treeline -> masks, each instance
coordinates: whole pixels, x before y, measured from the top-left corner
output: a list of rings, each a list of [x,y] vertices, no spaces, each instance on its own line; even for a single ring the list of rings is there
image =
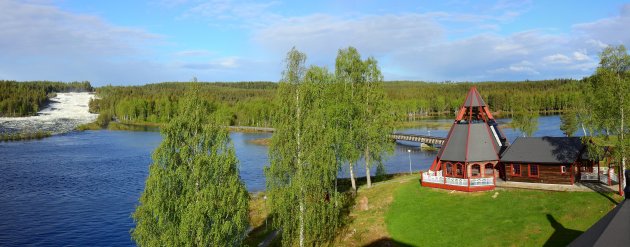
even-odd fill
[[[122,122],[139,123],[165,123],[171,120],[180,107],[178,98],[194,86],[198,96],[222,114],[227,125],[253,126],[272,126],[274,103],[278,84],[271,82],[202,83],[184,82],[167,82],[140,86],[108,86],[95,89],[100,98],[90,103],[91,111],[107,114]],[[391,111],[397,121],[414,121],[426,116],[443,115],[451,115],[460,105],[471,86],[476,86],[493,111],[508,113],[524,110],[545,113],[556,113],[570,109],[579,96],[579,81],[564,79],[538,81],[461,83],[435,83],[411,81],[392,81],[383,83],[388,98],[391,102]]]
[[[451,83],[436,83],[405,81],[394,81],[385,83],[385,88],[393,106],[393,110],[396,114],[399,121],[412,121],[424,116],[446,114],[453,114],[461,105],[466,95],[471,86],[476,86],[483,98],[493,111],[511,113],[523,110],[532,111],[537,111],[541,113],[552,113],[561,112],[571,108],[579,97],[579,81],[567,79],[557,79],[555,80],[508,82]]]
[[[70,82],[70,83],[46,81],[30,81],[26,82],[8,81],[0,80],[0,117],[17,117],[28,116],[36,114],[46,102],[58,92],[91,92],[93,89],[89,82]]]
[[[195,95],[201,99],[213,112],[217,111],[227,125],[266,126],[271,126],[274,95],[277,87],[277,83],[267,82],[206,83],[182,82],[165,82],[167,83],[150,84],[142,86],[109,86],[97,88],[96,92],[100,99],[90,101],[90,111],[109,115],[120,122],[141,123],[166,123],[175,116],[179,109],[183,107],[180,102],[181,97],[190,90],[195,91]]]

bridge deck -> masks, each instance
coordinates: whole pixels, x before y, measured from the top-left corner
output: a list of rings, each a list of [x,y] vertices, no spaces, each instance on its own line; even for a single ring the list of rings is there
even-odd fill
[[[403,134],[404,133],[394,133],[389,135],[392,139],[399,140],[417,142],[419,142],[427,144],[434,144],[441,145],[445,142],[446,138],[442,137],[431,136],[425,135]]]
[[[442,145],[447,138],[441,137],[432,136],[424,135],[419,135],[399,133],[393,133],[389,135],[391,139],[398,140],[408,141],[415,142],[419,142],[427,144],[433,144]],[[228,126],[229,129],[233,131],[246,131],[269,132],[274,132],[276,129],[266,127],[262,127],[240,126]]]

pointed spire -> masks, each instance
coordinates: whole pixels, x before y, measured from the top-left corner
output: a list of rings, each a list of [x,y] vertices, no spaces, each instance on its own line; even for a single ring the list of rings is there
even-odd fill
[[[487,106],[480,95],[476,89],[477,88],[473,86],[469,91],[467,95],[466,100],[464,104],[465,107],[470,107]]]
[[[498,155],[500,147],[504,145],[502,133],[496,124],[487,106],[474,86],[469,91],[463,104],[447,137],[447,140],[438,153],[437,160],[444,160],[454,162],[465,162],[498,161]]]

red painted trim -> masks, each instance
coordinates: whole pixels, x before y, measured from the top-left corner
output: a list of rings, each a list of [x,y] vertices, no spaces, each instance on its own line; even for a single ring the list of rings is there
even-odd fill
[[[568,168],[566,168],[564,172],[562,170],[563,167],[567,167],[568,166],[566,165],[562,164],[564,165],[560,165],[560,173],[561,175],[565,175],[569,174]]]
[[[491,175],[486,173],[487,167],[487,165],[490,165],[491,167],[490,169],[492,170],[492,174],[493,176],[495,172],[494,169],[495,171],[494,167],[495,165],[491,163],[487,163],[483,165],[484,169],[483,175],[485,176],[486,175]]]
[[[444,174],[445,176],[448,175],[452,176],[453,174],[453,164],[449,162],[447,162],[445,163],[445,167]],[[448,170],[449,166],[450,164],[450,173]]]
[[[511,170],[512,176],[518,177],[522,176],[522,169],[521,164],[513,164],[512,162],[511,166]],[[519,167],[519,174],[515,173],[515,165],[518,165]]]
[[[438,162],[436,161],[438,161],[437,158],[435,159],[434,160],[430,168],[429,169],[429,170],[433,171],[437,170],[435,169]]]
[[[530,164],[526,165],[528,166],[528,177],[533,178],[539,178],[540,176],[540,166],[537,164]],[[532,175],[531,173],[532,169],[531,171],[532,166],[536,166],[537,173],[536,175]]]
[[[481,165],[481,164],[475,163],[470,166],[471,168],[470,167],[471,173],[471,178],[476,178],[483,177],[484,174],[485,176],[485,169],[483,174],[482,172]],[[474,165],[479,166],[479,174],[477,176],[473,175],[473,166],[476,166]]]
[[[471,124],[469,119],[468,125],[467,123],[468,127],[466,140],[465,151],[465,158],[464,162],[468,162],[468,147],[470,140],[470,128]]]
[[[571,185],[575,184],[574,183],[575,176],[574,175],[574,164],[571,164],[570,168],[571,170],[570,175],[571,173]]]

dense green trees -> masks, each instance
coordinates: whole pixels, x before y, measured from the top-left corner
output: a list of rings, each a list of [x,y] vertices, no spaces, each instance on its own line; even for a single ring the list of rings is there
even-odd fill
[[[141,86],[112,87],[108,86],[97,88],[98,99],[90,104],[92,111],[106,112],[119,121],[134,123],[166,123],[174,116],[180,106],[178,102],[182,94],[196,83],[182,82],[178,83],[168,82]],[[269,82],[241,82],[237,83],[198,83],[199,97],[223,113],[225,124],[234,125],[272,127],[275,120],[272,113],[276,107],[274,99],[277,94],[278,84]],[[553,113],[572,109],[580,94],[578,82],[573,80],[550,80],[534,82],[487,82],[475,83],[483,97],[488,101],[494,111],[513,113],[520,104],[529,104],[534,112]],[[459,107],[467,91],[473,83],[447,83],[401,82],[394,81],[376,84],[384,90],[389,102],[388,106],[397,121],[413,121],[428,115],[451,114]],[[340,98],[338,104],[344,100]]]
[[[575,80],[558,79],[557,80],[506,82],[454,83],[405,82],[391,81],[383,84],[390,100],[398,121],[413,121],[427,115],[448,114],[454,114],[455,110],[460,107],[468,90],[473,85],[477,87],[482,96],[494,111],[505,113],[516,112],[517,108],[523,105],[535,111],[542,113],[557,113],[571,108],[573,103],[580,98],[579,81]]]
[[[578,127],[577,116],[575,111],[567,111],[560,116],[561,122],[560,129],[566,136],[571,137],[577,131]]]
[[[195,96],[191,96],[182,100],[180,110],[162,130],[163,140],[153,155],[153,160],[142,196],[133,216],[136,226],[132,231],[132,237],[139,246],[241,246],[248,225],[248,195],[245,187],[239,176],[238,163],[233,147],[229,143],[228,131],[220,125],[206,103]]]
[[[610,46],[604,49],[600,56],[600,64],[593,76],[584,80],[583,84],[586,102],[591,110],[587,112],[587,122],[590,129],[594,130],[595,134],[608,136],[613,135],[617,136],[614,146],[613,153],[614,158],[622,163],[624,167],[627,167],[626,161],[627,151],[630,146],[630,142],[627,137],[628,131],[627,125],[630,118],[628,111],[630,108],[630,56],[623,45],[617,46]]]
[[[340,138],[342,149],[341,159],[348,163],[352,187],[356,191],[356,183],[354,175],[354,165],[362,156],[365,162],[367,186],[371,188],[371,178],[370,169],[372,165],[371,161],[379,163],[382,159],[382,155],[387,151],[393,150],[393,146],[387,135],[393,131],[393,113],[386,97],[383,85],[383,78],[376,60],[371,57],[363,61],[358,51],[352,47],[338,51],[335,66],[335,83],[340,84],[336,89],[338,95],[337,102],[342,102],[342,111],[339,120],[339,133],[344,136]]]
[[[228,125],[263,126],[271,126],[273,121],[271,113],[273,108],[273,97],[278,84],[267,82],[212,83],[193,83],[183,82],[179,83],[167,82],[169,83],[150,84],[142,86],[132,86],[118,87],[106,86],[97,89],[97,93],[100,98],[91,104],[91,109],[98,109],[100,113],[107,112],[118,121],[130,123],[165,123],[174,117],[182,106],[179,102],[181,96],[188,90],[194,87],[200,100],[205,101],[210,108],[221,113],[223,124]]]
[[[54,97],[54,92],[77,92],[92,91],[93,89],[89,82],[73,82],[69,83],[45,81],[39,81],[21,82],[0,80],[0,117],[17,117],[33,115],[37,113],[50,97]]]
[[[334,93],[330,86],[332,78],[326,69],[313,66],[307,70],[305,65],[306,55],[294,49],[287,54],[286,65],[282,79],[279,84],[275,115],[277,120],[269,151],[270,165],[265,168],[266,185],[275,227],[282,230],[282,246],[300,245],[305,246],[321,245],[334,237],[337,229],[341,222],[342,198],[336,188],[337,174],[339,166],[335,151],[334,123],[331,119]]]

